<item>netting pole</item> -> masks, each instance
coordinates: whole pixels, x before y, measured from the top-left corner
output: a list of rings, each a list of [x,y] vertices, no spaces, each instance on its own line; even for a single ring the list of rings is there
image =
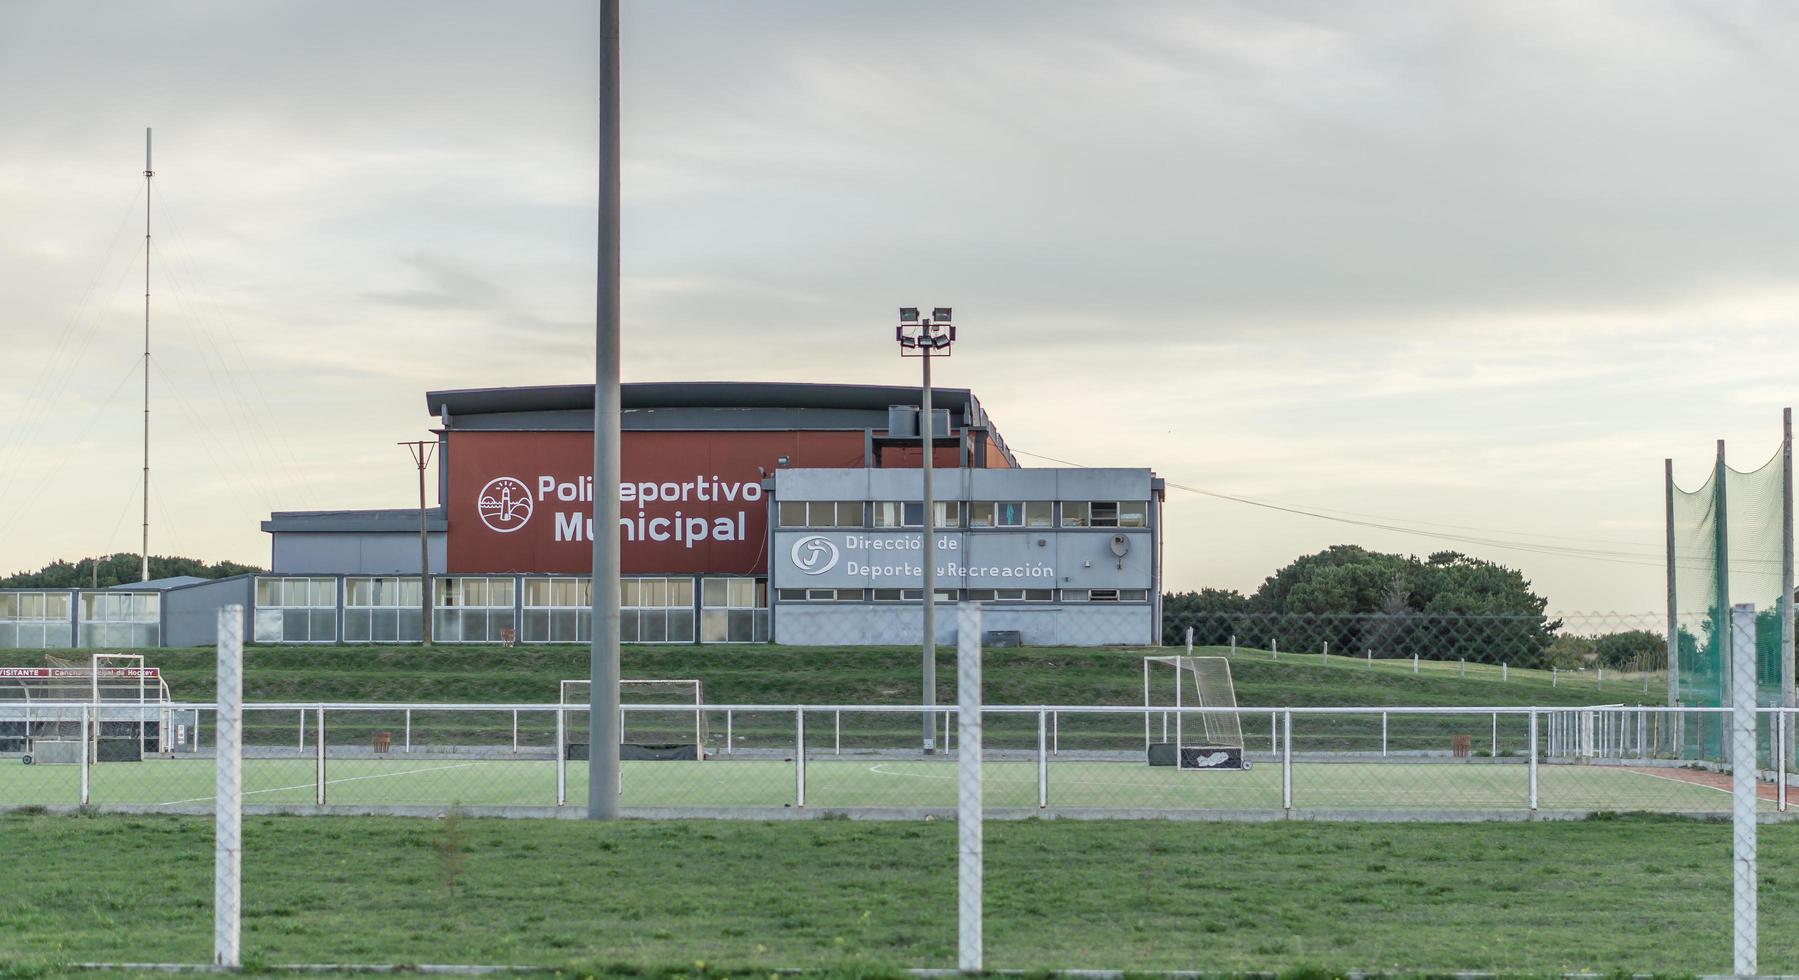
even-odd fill
[[[404,753],[411,754],[411,738],[412,716],[412,709],[406,708],[404,716]]]
[[[315,725],[315,804],[323,807],[327,801],[326,749],[327,741],[327,732],[325,720],[325,709],[322,705],[316,708]]]
[[[1776,606],[1779,618],[1781,707],[1792,708],[1796,706],[1794,626],[1792,599],[1795,588],[1794,547],[1794,511],[1792,453],[1792,408],[1783,408],[1782,475],[1781,497],[1782,503],[1782,591]],[[1791,758],[1792,745],[1783,745],[1782,758]],[[1784,764],[1778,773],[1784,787],[1785,769]],[[1789,729],[1783,737],[1792,738]]]
[[[958,968],[967,974],[983,970],[983,811],[982,761],[983,729],[982,717],[981,610],[977,603],[962,603],[958,608],[958,686],[959,716],[958,789],[959,891]]]
[[[1059,711],[1051,711],[1051,717],[1052,739],[1052,754],[1059,754]]]
[[[1679,646],[1676,583],[1674,488],[1671,458],[1664,458],[1664,483],[1666,539],[1666,583],[1667,617],[1666,653],[1668,679],[1668,707],[1675,707],[1680,697],[1679,686]]]
[[[1279,725],[1279,713],[1271,710],[1270,715],[1270,746],[1271,754],[1278,754],[1280,750]]]
[[[1732,607],[1731,655],[1732,663],[1731,761],[1733,804],[1733,924],[1735,973],[1739,976],[1757,975],[1757,854],[1755,746],[1757,722],[1756,687],[1752,681],[1755,669],[1755,605],[1742,604]]]
[[[834,754],[841,755],[841,711],[834,711]]]
[[[305,748],[305,725],[306,713],[304,709],[298,710],[298,726],[297,751],[303,752]]]
[[[1492,713],[1492,730],[1490,758],[1498,758],[1498,712]]]
[[[806,760],[804,711],[803,707],[796,707],[794,711],[795,715],[795,767],[796,789],[795,806],[803,808],[806,804]]]
[[[1388,728],[1389,714],[1384,711],[1381,714],[1381,756],[1384,758],[1388,756]]]
[[[1774,719],[1777,737],[1776,754],[1777,807],[1780,812],[1787,812],[1787,783],[1788,749],[1787,742],[1789,718],[1785,708],[1775,712]]]
[[[518,712],[515,708],[511,713],[511,751],[514,756],[518,753]]]
[[[1190,656],[1192,655],[1194,636],[1195,632],[1193,626],[1187,626],[1185,633],[1185,640],[1186,654]]]
[[[1718,439],[1714,472],[1714,488],[1715,608],[1716,636],[1721,646],[1719,668],[1720,682],[1723,686],[1718,702],[1719,706],[1734,704],[1734,692],[1737,678],[1733,677],[1734,661],[1727,660],[1731,655],[1729,645],[1733,627],[1729,582],[1728,515],[1727,489],[1728,473],[1724,440]],[[1718,747],[1724,762],[1729,762],[1734,741],[1722,725]],[[1748,679],[1753,688],[1754,673],[1740,675]],[[1717,716],[1704,716],[1703,724]]]
[[[1292,712],[1288,708],[1283,714],[1282,763],[1282,780],[1283,808],[1290,817],[1293,806],[1292,795],[1292,751],[1291,747],[1292,729]]]
[[[1046,750],[1046,712],[1040,709],[1038,713],[1037,777],[1038,803],[1040,809],[1048,807],[1048,754]]]
[[[1529,744],[1528,759],[1529,809],[1534,812],[1538,809],[1538,714],[1534,708],[1529,711],[1528,728],[1528,738]]]
[[[734,754],[734,712],[731,708],[726,710],[726,752],[729,754]]]
[[[243,606],[230,604],[217,611],[216,670],[214,909],[213,965],[233,969],[240,967],[241,910],[242,702],[242,642]]]

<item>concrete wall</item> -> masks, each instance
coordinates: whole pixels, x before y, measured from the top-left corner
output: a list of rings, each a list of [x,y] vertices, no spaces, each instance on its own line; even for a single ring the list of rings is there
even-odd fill
[[[419,550],[417,533],[290,533],[274,532],[271,572],[277,574],[418,574]],[[445,569],[445,533],[437,532],[428,535],[429,558],[432,574],[442,574]]]

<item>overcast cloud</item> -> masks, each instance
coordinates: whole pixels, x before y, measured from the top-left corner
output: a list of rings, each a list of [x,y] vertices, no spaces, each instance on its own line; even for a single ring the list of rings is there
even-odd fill
[[[1492,547],[1466,549],[1522,567],[1560,609],[1653,609],[1660,603],[1661,458],[1697,485],[1719,436],[1746,469],[1777,448],[1799,293],[1799,211],[1789,186],[1799,167],[1799,10],[1777,3],[762,3],[624,2],[626,380],[717,379],[911,383],[915,366],[890,351],[891,309],[903,303],[955,305],[965,338],[939,381],[976,390],[1015,449],[1086,464],[1149,465],[1176,483],[1274,501],[1643,554],[1641,563],[1595,562]],[[598,30],[590,2],[12,2],[0,3],[0,550],[0,571],[136,545],[143,127],[156,127],[153,551],[266,562],[268,510],[411,504],[411,463],[393,441],[422,434],[426,388],[573,382],[591,377]],[[1168,585],[1248,588],[1297,554],[1343,540],[1423,554],[1442,543],[1244,507],[1174,489],[1169,500]]]

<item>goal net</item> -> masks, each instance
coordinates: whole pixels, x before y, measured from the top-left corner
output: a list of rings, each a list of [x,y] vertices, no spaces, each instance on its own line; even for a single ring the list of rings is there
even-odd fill
[[[1240,770],[1249,768],[1228,658],[1222,657],[1162,656],[1144,658],[1145,738],[1149,764],[1197,770]],[[1154,716],[1161,714],[1161,740],[1155,738]]]
[[[46,655],[42,665],[0,668],[0,751],[15,752],[34,763],[79,763],[85,755],[88,762],[135,761],[151,754],[166,754],[189,745],[195,718],[179,717],[171,708],[168,687],[157,668],[145,666],[142,654],[93,654],[86,663]]]
[[[642,679],[620,681],[620,741],[624,747],[620,758],[704,758],[708,732],[702,681],[695,679]],[[584,679],[570,679],[559,682],[559,700],[560,704],[584,707],[590,704],[591,681]],[[668,753],[692,745],[691,752]]]

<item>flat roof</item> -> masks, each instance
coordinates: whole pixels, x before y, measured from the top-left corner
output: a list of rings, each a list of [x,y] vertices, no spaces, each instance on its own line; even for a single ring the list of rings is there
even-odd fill
[[[918,405],[921,400],[918,386],[862,385],[774,382],[640,382],[621,384],[621,405],[624,410],[673,408],[797,408],[884,411],[891,405]],[[443,390],[426,392],[427,412],[440,416],[527,412],[588,411],[593,410],[593,384],[557,385]],[[959,413],[980,405],[968,388],[933,388],[933,407]],[[987,424],[983,416],[976,424]]]

